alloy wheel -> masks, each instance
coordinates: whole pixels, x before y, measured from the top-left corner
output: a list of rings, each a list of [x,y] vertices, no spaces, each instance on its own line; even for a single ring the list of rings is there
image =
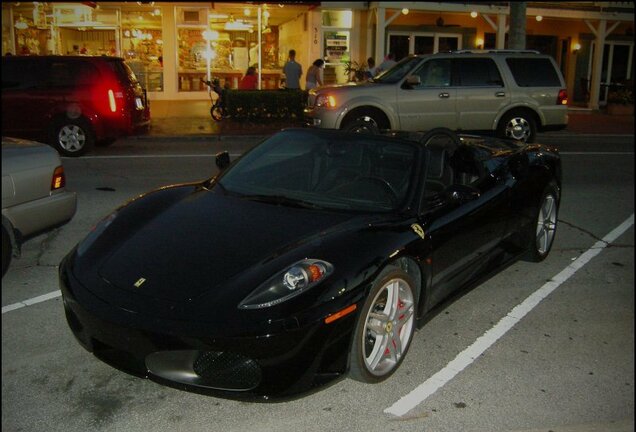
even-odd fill
[[[407,349],[414,329],[414,298],[412,289],[408,283],[402,279],[390,279],[376,295],[365,319],[363,350],[364,361],[368,372],[376,376],[382,376],[391,372],[396,368]]]
[[[60,128],[58,135],[58,142],[61,148],[69,152],[76,152],[80,150],[84,147],[87,138],[84,130],[80,127],[76,125],[70,124],[64,126]]]
[[[532,131],[529,122],[525,118],[519,117],[512,117],[506,125],[505,133],[506,137],[511,138],[525,142],[529,139]]]
[[[545,197],[538,215],[536,231],[536,247],[539,254],[545,254],[549,251],[553,241],[556,229],[557,217],[556,201],[553,195],[549,194],[545,196]]]

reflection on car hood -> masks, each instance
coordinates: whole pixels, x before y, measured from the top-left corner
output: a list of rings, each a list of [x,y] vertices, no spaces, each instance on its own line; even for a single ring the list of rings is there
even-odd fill
[[[234,276],[313,239],[319,239],[352,218],[350,214],[302,209],[246,200],[242,198],[224,195],[202,189],[198,189],[154,215],[144,215],[149,219],[141,224],[134,220],[124,224],[139,227],[125,235],[125,239],[100,267],[100,275],[113,285],[125,290],[132,290],[139,294],[171,301],[188,301],[209,290],[222,285]]]

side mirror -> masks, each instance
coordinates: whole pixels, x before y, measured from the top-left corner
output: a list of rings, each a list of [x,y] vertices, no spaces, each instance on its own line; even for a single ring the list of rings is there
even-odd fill
[[[407,76],[405,83],[409,86],[419,86],[421,83],[421,79],[419,75],[411,75]]]
[[[446,194],[450,201],[457,202],[461,203],[474,200],[480,197],[480,191],[476,188],[472,186],[466,185],[457,184],[453,184],[446,189]]]
[[[224,171],[230,164],[230,157],[228,151],[224,151],[217,153],[215,156],[215,162],[220,172]]]

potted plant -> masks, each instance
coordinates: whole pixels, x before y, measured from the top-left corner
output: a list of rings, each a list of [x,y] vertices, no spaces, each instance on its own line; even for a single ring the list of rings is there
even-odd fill
[[[621,86],[623,87],[613,89],[608,93],[607,106],[608,115],[634,115],[634,109],[633,88],[626,86]]]
[[[345,61],[345,72],[349,78],[349,81],[360,82],[365,80],[366,65],[357,63],[356,61]]]

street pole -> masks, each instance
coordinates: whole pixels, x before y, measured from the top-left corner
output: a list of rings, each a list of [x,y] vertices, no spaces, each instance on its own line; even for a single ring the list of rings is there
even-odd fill
[[[526,8],[527,2],[519,2],[514,1],[510,2],[510,15],[509,38],[509,48],[512,49],[522,50],[526,48]]]

